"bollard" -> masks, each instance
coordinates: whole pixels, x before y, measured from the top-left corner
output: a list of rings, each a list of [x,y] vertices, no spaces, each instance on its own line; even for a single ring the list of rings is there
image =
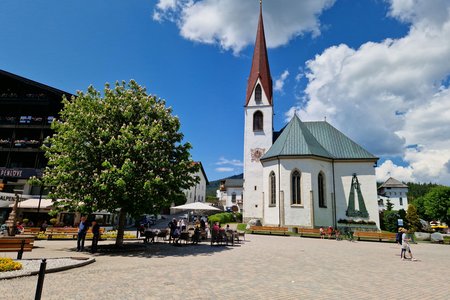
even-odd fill
[[[46,268],[46,259],[42,259],[42,261],[40,267],[38,278],[37,288],[36,289],[35,300],[40,300],[41,298],[42,291],[45,274]]]

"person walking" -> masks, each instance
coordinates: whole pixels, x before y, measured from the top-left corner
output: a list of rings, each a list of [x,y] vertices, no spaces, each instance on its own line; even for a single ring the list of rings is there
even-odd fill
[[[174,218],[173,217],[172,221],[169,222],[168,226],[170,230],[169,237],[169,242],[170,244],[175,230],[177,227],[177,220]]]
[[[77,252],[84,251],[84,246],[86,234],[89,227],[85,217],[83,216],[80,221],[80,222],[78,226],[77,248]]]
[[[93,236],[92,240],[91,253],[95,253],[97,252],[99,237],[100,239],[100,226],[95,220],[91,222]]]
[[[414,259],[413,257],[409,243],[411,239],[407,236],[407,231],[404,227],[402,230],[402,246],[401,259],[403,260],[407,259],[406,256],[406,250],[409,253],[411,261],[416,261],[415,257]]]
[[[400,227],[399,226],[398,231],[396,235],[396,240],[397,244],[401,246],[402,244],[402,229],[404,228]]]

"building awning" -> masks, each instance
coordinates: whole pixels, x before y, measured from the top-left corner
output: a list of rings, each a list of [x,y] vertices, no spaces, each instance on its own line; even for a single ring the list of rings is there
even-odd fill
[[[28,208],[37,209],[39,206],[39,199],[34,198],[30,198],[22,201],[18,203],[18,208]],[[41,199],[40,208],[41,209],[51,209],[52,204],[52,200],[50,199]],[[13,207],[14,205],[14,203],[13,203],[9,205],[9,207]]]

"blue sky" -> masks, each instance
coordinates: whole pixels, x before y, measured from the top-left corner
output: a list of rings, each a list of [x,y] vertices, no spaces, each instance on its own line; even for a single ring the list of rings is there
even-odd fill
[[[444,0],[367,0],[361,1],[339,0],[312,0],[306,1],[264,0],[263,9],[270,65],[275,87],[275,130],[281,129],[296,109],[302,120],[323,120],[325,116],[330,123],[380,158],[377,170],[379,181],[391,176],[406,181],[429,181],[450,184],[450,121],[445,109],[450,109],[449,77],[450,73],[450,3]],[[165,99],[180,118],[185,139],[193,145],[192,159],[203,162],[209,181],[241,173],[243,156],[243,109],[247,79],[250,69],[259,8],[258,0],[226,0],[80,1],[35,0],[21,1],[0,1],[0,69],[73,93],[92,85],[101,90],[105,82],[134,79],[151,93]]]

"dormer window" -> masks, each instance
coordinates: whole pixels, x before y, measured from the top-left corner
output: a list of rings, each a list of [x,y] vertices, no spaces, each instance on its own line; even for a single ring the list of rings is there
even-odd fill
[[[256,111],[253,116],[253,131],[263,131],[263,115],[261,111]]]
[[[255,101],[257,104],[261,104],[262,100],[262,91],[260,83],[259,85],[258,83],[255,89]]]

